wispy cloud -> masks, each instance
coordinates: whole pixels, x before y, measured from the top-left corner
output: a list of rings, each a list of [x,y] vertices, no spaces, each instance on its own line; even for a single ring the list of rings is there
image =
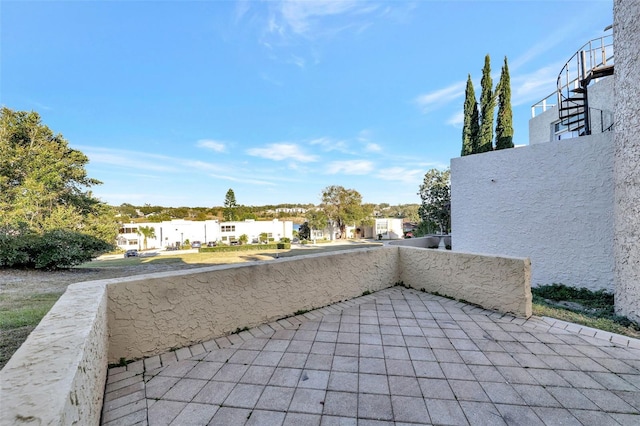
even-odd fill
[[[250,179],[244,178],[239,178],[231,176],[225,175],[210,174],[211,177],[218,179],[231,181],[235,182],[252,184],[256,185],[265,186],[275,186],[275,183],[263,180]]]
[[[348,175],[364,175],[370,173],[374,169],[374,165],[371,161],[363,160],[351,160],[347,161],[336,161],[329,163],[326,170],[326,174],[336,174],[340,173]]]
[[[422,179],[425,173],[425,169],[409,169],[402,167],[393,167],[380,170],[375,176],[384,180],[404,182],[405,183],[414,184]]]
[[[328,137],[320,137],[322,138],[317,138],[310,141],[309,145],[321,147],[323,151],[328,152],[334,151],[338,151],[344,153],[350,153],[348,142],[344,140],[338,140]]]
[[[91,164],[103,164],[131,170],[142,170],[162,172],[173,172],[178,170],[172,165],[174,161],[170,157],[130,151],[109,149],[90,146],[82,146],[78,147],[84,154],[88,156]]]
[[[289,159],[291,159],[302,162],[314,162],[319,160],[316,156],[303,153],[298,145],[289,143],[273,143],[275,144],[270,144],[263,148],[251,148],[246,151],[248,155],[279,161]]]
[[[465,89],[466,83],[465,81],[461,81],[452,84],[444,88],[417,96],[415,102],[424,113],[437,109],[446,104],[456,99],[463,97]]]
[[[341,15],[349,15],[351,16],[368,14],[376,10],[378,6],[371,3],[354,0],[316,0],[312,1],[302,0],[285,0],[276,4],[283,23],[292,33],[300,35],[307,34],[312,31],[322,18]]]
[[[543,67],[526,74],[520,74],[513,76],[511,80],[512,98],[512,104],[515,106],[535,102],[552,93],[556,88],[556,83],[558,74],[565,63],[561,62],[547,65]]]
[[[218,141],[209,139],[204,139],[202,140],[198,140],[197,142],[197,146],[201,148],[204,148],[212,150],[216,152],[220,152],[221,153],[226,151],[226,144],[223,142]]]
[[[462,111],[458,111],[447,120],[446,124],[456,127],[460,127],[463,125],[464,119],[464,112]]]

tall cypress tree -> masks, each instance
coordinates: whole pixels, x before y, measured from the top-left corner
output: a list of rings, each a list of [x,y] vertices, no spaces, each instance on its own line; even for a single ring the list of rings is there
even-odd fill
[[[495,99],[493,95],[493,84],[491,76],[490,57],[487,53],[485,57],[485,62],[482,73],[480,107],[481,112],[480,123],[480,130],[478,152],[480,153],[490,151],[492,150],[493,136],[493,124],[495,104]]]
[[[461,155],[463,156],[473,154],[478,151],[479,123],[479,118],[478,105],[476,99],[474,87],[470,75],[468,77],[465,93],[463,130],[462,139],[462,148]]]
[[[512,112],[511,103],[511,98],[510,79],[507,61],[507,57],[505,56],[500,78],[496,91],[498,92],[498,108],[496,130],[496,143],[495,150],[510,148],[514,148],[513,139]]]

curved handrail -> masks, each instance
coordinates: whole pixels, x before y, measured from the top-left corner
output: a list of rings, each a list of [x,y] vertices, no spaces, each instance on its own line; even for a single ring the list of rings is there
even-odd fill
[[[587,85],[593,77],[596,70],[613,65],[614,61],[613,42],[613,33],[591,40],[583,45],[565,64],[560,72],[557,81],[558,104],[560,108],[578,108],[584,104],[575,100],[575,94]]]

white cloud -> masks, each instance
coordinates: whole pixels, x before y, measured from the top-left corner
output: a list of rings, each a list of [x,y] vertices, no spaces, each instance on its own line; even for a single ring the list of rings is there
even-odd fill
[[[437,109],[442,106],[456,99],[463,97],[466,85],[466,81],[460,81],[452,84],[444,88],[435,91],[420,95],[415,100],[415,102],[423,112],[426,112]]]
[[[214,140],[206,139],[202,139],[204,140],[199,140],[197,141],[197,145],[198,147],[210,149],[216,152],[220,152],[221,153],[226,151],[226,146],[224,142],[222,142]]]
[[[309,145],[315,146],[319,146],[326,152],[337,151],[345,153],[349,153],[349,147],[347,142],[343,140],[337,140],[332,138],[326,137],[320,137],[322,138],[317,138],[310,141]]]
[[[314,21],[325,17],[348,14],[350,15],[370,13],[377,9],[377,5],[356,0],[316,0],[312,1],[304,0],[285,0],[279,3],[279,11],[283,20],[292,32],[299,35],[309,33],[314,25]]]
[[[422,169],[407,169],[403,167],[392,167],[390,168],[386,168],[379,171],[376,176],[381,179],[386,180],[394,181],[398,181],[410,184],[416,184],[416,182],[420,182],[423,177],[426,171]],[[417,185],[416,190],[417,192]]]
[[[330,163],[327,167],[326,174],[336,174],[340,173],[348,175],[364,175],[369,173],[373,170],[374,166],[372,162],[365,160],[350,160],[346,161],[335,161]]]
[[[366,144],[365,149],[368,152],[380,152],[382,151],[382,147],[379,145],[375,143],[370,142]]]
[[[447,120],[446,124],[456,127],[460,127],[463,125],[464,121],[464,111],[459,111],[452,116]]]
[[[237,178],[232,176],[222,175],[210,174],[211,177],[218,179],[226,180],[235,182],[252,184],[256,185],[267,186],[275,186],[275,183],[267,181],[261,180],[241,178]]]
[[[516,75],[511,78],[512,100],[512,105],[515,106],[538,101],[551,94],[556,88],[557,77],[564,63],[558,62],[538,69],[532,72],[525,74]]]
[[[279,161],[287,159],[291,159],[302,162],[313,162],[318,161],[316,156],[303,153],[297,144],[286,143],[273,143],[264,148],[251,148],[246,151],[248,155]]]

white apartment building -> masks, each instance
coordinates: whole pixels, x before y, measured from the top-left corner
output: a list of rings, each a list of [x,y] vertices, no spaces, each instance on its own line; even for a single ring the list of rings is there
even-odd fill
[[[247,235],[249,242],[258,242],[261,234],[266,233],[269,239],[277,242],[282,238],[293,238],[293,223],[289,221],[280,221],[276,219],[269,221],[259,221],[248,219],[244,221],[222,222],[215,220],[199,221],[177,220],[158,222],[132,223],[122,225],[117,238],[118,247],[124,249],[144,249],[144,237],[140,231],[140,227],[153,227],[155,236],[147,239],[146,248],[151,249],[156,249],[182,245],[188,240],[189,242],[198,241],[205,245],[209,242],[228,244],[232,241],[237,241],[241,235]]]

